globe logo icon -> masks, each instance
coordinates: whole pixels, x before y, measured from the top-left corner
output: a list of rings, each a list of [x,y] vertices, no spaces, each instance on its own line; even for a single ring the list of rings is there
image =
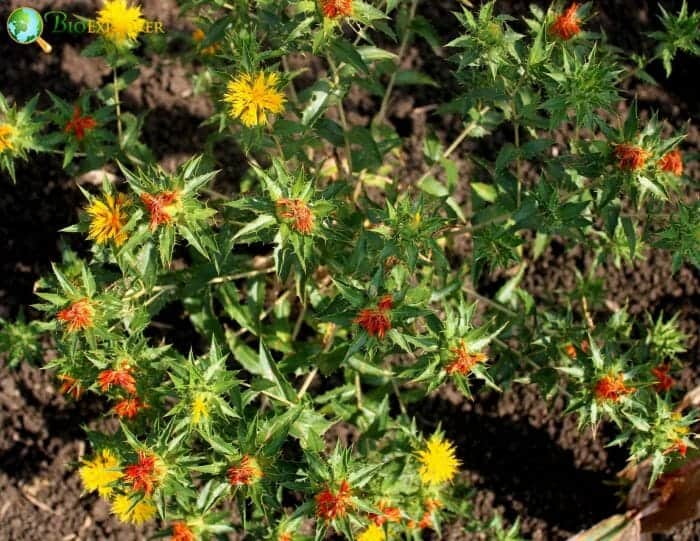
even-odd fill
[[[42,16],[34,9],[29,7],[20,7],[12,12],[7,21],[7,31],[11,38],[16,42],[23,45],[30,44],[35,42],[47,53],[51,52],[51,46],[44,40],[41,37],[44,27]]]

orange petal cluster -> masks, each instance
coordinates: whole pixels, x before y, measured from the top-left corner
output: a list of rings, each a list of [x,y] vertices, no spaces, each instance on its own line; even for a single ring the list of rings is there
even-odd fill
[[[352,0],[321,0],[321,8],[325,17],[330,18],[335,18],[352,15]]]
[[[173,221],[174,208],[179,202],[179,192],[175,191],[164,191],[154,195],[146,193],[142,193],[140,197],[150,214],[150,228],[153,232],[160,224],[169,224]]]
[[[82,395],[84,391],[80,383],[80,381],[66,374],[62,374],[58,376],[59,381],[61,381],[61,385],[58,391],[63,394],[68,394],[74,398],[72,399],[78,400]]]
[[[129,367],[118,370],[109,369],[101,371],[98,377],[98,382],[102,392],[107,392],[113,386],[118,386],[128,393],[133,395],[137,392],[135,379],[130,368]]]
[[[94,313],[94,309],[90,300],[85,298],[71,304],[69,307],[59,311],[56,316],[57,320],[66,325],[67,332],[74,332],[87,329],[93,327]]]
[[[672,173],[677,176],[681,176],[684,170],[681,151],[677,149],[674,149],[663,156],[658,162],[658,166],[661,170]]]
[[[580,4],[574,1],[564,13],[560,14],[550,28],[550,33],[565,41],[568,40],[577,35],[581,32],[580,26],[581,20],[577,14]]]
[[[646,161],[649,157],[651,153],[636,145],[626,144],[617,144],[614,149],[614,154],[618,160],[618,167],[623,170],[632,171],[636,171],[644,167]]]
[[[251,485],[256,481],[261,478],[263,474],[255,459],[245,454],[241,459],[239,464],[229,468],[227,472],[230,484],[234,486],[247,486]]]
[[[390,506],[385,500],[380,500],[377,505],[380,512],[379,514],[370,514],[370,520],[379,527],[386,523],[397,523],[401,521],[401,512],[399,508]]]
[[[138,413],[149,406],[146,404],[137,397],[133,396],[121,400],[115,404],[114,411],[120,418],[125,419],[132,420],[137,417]]]
[[[651,372],[656,379],[655,388],[657,392],[665,392],[669,390],[674,384],[673,378],[669,375],[670,367],[669,363],[665,363],[651,369]]]
[[[195,535],[189,528],[185,522],[174,522],[172,528],[171,541],[195,541],[196,539]]]
[[[379,301],[376,308],[367,308],[360,311],[354,321],[356,323],[366,330],[370,336],[376,336],[381,339],[385,336],[386,332],[391,329],[391,323],[389,314],[393,306],[393,299],[391,295],[385,295]]]
[[[70,121],[65,125],[64,132],[67,133],[73,133],[78,141],[82,140],[87,132],[93,130],[97,125],[96,119],[88,115],[82,117],[80,107],[76,105],[74,108],[74,112]]]
[[[316,507],[316,515],[327,522],[345,517],[347,513],[348,509],[351,505],[351,488],[345,479],[343,480],[335,493],[328,486],[319,493],[315,495]]]
[[[462,340],[459,347],[450,350],[455,355],[446,368],[447,373],[451,375],[457,373],[465,376],[479,363],[485,362],[488,358],[486,354],[479,352],[473,354],[469,352],[464,340]]]
[[[635,388],[627,386],[624,382],[624,376],[620,373],[616,374],[610,374],[603,377],[597,382],[594,389],[594,393],[597,399],[603,401],[607,401],[618,402],[622,397],[634,392]]]
[[[152,494],[161,477],[161,470],[157,463],[157,458],[154,454],[139,451],[137,463],[126,467],[124,470],[124,480],[132,485],[134,491],[141,491],[148,495]]]
[[[296,231],[302,234],[311,234],[314,224],[314,217],[313,213],[307,204],[302,199],[296,199],[280,198],[275,203],[279,217],[283,219],[292,220],[291,227]]]

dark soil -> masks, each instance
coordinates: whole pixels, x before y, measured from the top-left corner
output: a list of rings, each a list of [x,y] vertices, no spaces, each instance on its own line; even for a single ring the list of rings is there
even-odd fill
[[[521,516],[524,536],[539,539],[561,539],[618,511],[623,500],[614,476],[625,464],[625,452],[605,447],[609,434],[578,433],[574,417],[562,417],[563,400],[545,403],[531,386],[516,385],[502,394],[485,394],[470,403],[448,388],[420,408],[419,420],[426,429],[440,423],[456,443],[467,475],[476,490],[475,515],[489,519],[498,510],[510,522]],[[147,534],[122,525],[109,515],[108,506],[93,496],[83,496],[74,466],[87,450],[82,426],[98,423],[102,404],[86,401],[75,404],[58,395],[52,374],[27,365],[11,372],[0,366],[0,540],[140,539]],[[33,283],[60,255],[58,230],[76,221],[76,210],[84,203],[76,184],[93,182],[91,177],[69,178],[61,168],[59,158],[43,154],[18,167],[16,186],[0,178],[0,317],[16,316],[19,307],[34,302]],[[125,95],[125,109],[151,109],[144,136],[163,166],[170,167],[203,146],[207,132],[199,126],[212,110],[206,98],[194,96],[186,69],[176,60],[156,57]],[[700,275],[687,267],[672,276],[669,256],[654,252],[649,260],[618,269],[611,265],[601,270],[612,304],[627,305],[634,315],[680,312],[681,325],[691,338],[680,385],[684,391],[700,384],[698,329],[700,322]],[[22,103],[44,88],[71,100],[84,88],[97,88],[110,74],[101,62],[80,57],[79,50],[86,42],[78,37],[52,36],[53,55],[43,55],[32,47],[20,47],[6,39],[0,40],[2,67],[1,89],[7,98]],[[435,132],[449,142],[461,128],[457,119],[436,120],[421,107],[434,103],[443,96],[408,90],[398,91],[388,117],[403,134],[413,134],[406,148],[406,176],[409,180],[422,166],[421,139],[427,130]],[[643,84],[634,87],[643,108],[658,108],[676,129],[698,114],[699,103],[691,74],[698,64],[682,57],[662,89]],[[651,1],[613,0],[598,3],[599,13],[591,25],[602,23],[611,39],[621,47],[638,48],[642,34],[656,25]],[[523,285],[540,299],[572,288],[576,270],[587,263],[580,252],[555,245],[529,267]],[[440,36],[449,39],[457,31],[449,12],[459,9],[456,1],[422,3],[421,14],[433,20]],[[433,54],[423,44],[412,49],[405,63],[424,70],[449,88],[451,77],[442,63],[429,62]],[[161,19],[169,29],[187,29],[171,1],[143,1],[149,17]],[[220,151],[221,182],[234,183],[246,165],[239,151],[231,148]],[[31,3],[39,9],[69,9],[88,16],[94,12],[97,1],[46,0]],[[358,92],[348,98],[351,121],[364,123],[376,104]],[[677,540],[700,539],[700,521],[679,527],[670,537]],[[456,156],[465,179],[473,172],[466,156],[476,143],[467,142]],[[526,12],[528,1],[498,2],[498,8],[517,14]],[[693,126],[683,149],[696,154],[700,146],[698,130]],[[28,2],[13,0],[0,9],[0,20],[5,20],[11,8]],[[455,526],[445,534],[451,540],[471,538]],[[454,247],[460,258],[469,250],[469,241]],[[688,171],[698,179],[697,164],[691,164]],[[74,247],[82,246],[76,238],[65,239]],[[488,281],[479,285],[487,291],[494,284]],[[468,206],[468,189],[460,190]],[[681,2],[663,2],[675,9]]]

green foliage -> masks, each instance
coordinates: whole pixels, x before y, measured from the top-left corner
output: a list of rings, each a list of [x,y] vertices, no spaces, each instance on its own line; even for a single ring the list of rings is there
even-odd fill
[[[675,316],[651,315],[639,322],[611,302],[602,275],[607,265],[628,266],[658,248],[672,253],[674,273],[687,261],[700,267],[698,203],[687,203],[689,182],[683,175],[683,132],[669,137],[657,114],[642,122],[635,102],[623,102],[623,80],[639,71],[626,69],[621,53],[588,28],[591,3],[574,8],[571,35],[554,32],[564,6],[557,5],[523,20],[497,14],[495,1],[454,14],[462,34],[444,46],[451,56],[444,60],[438,32],[418,12],[418,1],[352,2],[352,13],[335,17],[323,2],[229,2],[190,0],[180,5],[200,31],[191,37],[175,35],[183,63],[191,63],[195,88],[210,97],[215,111],[204,123],[208,140],[172,173],[158,166],[140,131],[146,114],[122,108],[121,93],[138,77],[147,50],[168,54],[171,36],[146,35],[120,40],[101,34],[83,53],[104,58],[114,71],[110,84],[79,97],[50,95],[50,108],[37,113],[34,100],[22,110],[0,101],[0,121],[14,130],[1,152],[2,166],[14,176],[14,158],[26,158],[30,150],[59,152],[69,174],[109,165],[116,173],[88,192],[78,223],[63,230],[90,238],[90,253],[68,252],[36,286],[46,323],[2,323],[0,346],[13,364],[38,353],[37,332],[52,330],[59,356],[49,363],[74,399],[106,398],[121,423],[114,433],[89,433],[96,453],[80,467],[98,469],[106,451],[114,456],[103,483],[85,485],[111,500],[114,513],[127,522],[157,514],[169,529],[183,527],[205,540],[237,529],[251,539],[297,540],[302,525],[319,541],[332,530],[348,539],[362,539],[378,527],[389,538],[419,540],[423,532],[471,514],[453,446],[438,429],[432,437],[420,432],[412,415],[431,392],[451,384],[466,396],[533,381],[547,398],[562,395],[583,428],[613,422],[633,461],[652,459],[655,477],[682,458],[692,443],[693,414],[678,414],[672,371],[679,366],[686,341]],[[436,54],[430,60],[453,70],[458,89],[436,108],[436,115],[452,115],[462,130],[449,144],[430,132],[417,142],[425,163],[410,162],[405,140],[387,119],[394,88],[436,85],[428,73],[404,69],[407,51],[420,39]],[[552,246],[582,250],[575,284],[534,295],[523,287],[527,268]],[[655,35],[665,64],[680,50],[698,53],[692,14],[685,5],[678,16],[663,13],[664,32]],[[357,122],[345,108],[360,92],[377,105],[372,121]],[[496,519],[470,528],[498,539],[519,539],[517,523],[508,530]],[[217,149],[242,148],[248,163],[232,176]],[[469,138],[474,177],[465,178],[453,153]],[[237,505],[240,521],[231,522],[230,506]],[[352,435],[353,445],[342,444],[344,429]]]

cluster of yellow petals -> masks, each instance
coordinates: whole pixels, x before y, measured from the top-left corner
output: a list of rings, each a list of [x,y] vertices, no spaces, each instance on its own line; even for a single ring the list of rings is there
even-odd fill
[[[113,239],[117,246],[121,246],[126,240],[128,235],[124,228],[128,220],[128,216],[125,210],[129,204],[129,200],[127,196],[121,193],[114,196],[109,194],[105,194],[104,201],[99,199],[94,199],[86,209],[87,214],[91,217],[88,238],[94,240],[99,244],[104,244]]]
[[[79,474],[86,490],[91,492],[96,490],[101,497],[108,498],[112,493],[112,484],[120,479],[123,475],[119,468],[119,462],[117,458],[111,451],[104,449],[91,460],[84,461],[82,466],[79,469]]]
[[[275,73],[266,74],[260,71],[257,75],[242,73],[228,83],[227,90],[224,96],[224,101],[230,105],[230,115],[234,118],[239,119],[247,127],[263,126],[268,124],[267,113],[278,114],[284,110],[285,96],[278,90],[279,76]]]
[[[105,0],[103,8],[98,13],[97,21],[99,24],[105,38],[111,41],[117,45],[121,45],[130,40],[135,40],[143,30],[147,20],[143,18],[140,6],[132,6],[125,0]]]
[[[130,496],[126,494],[119,494],[112,500],[112,512],[117,516],[119,520],[125,523],[137,524],[141,524],[153,518],[156,513],[156,508],[150,497],[145,497],[135,503]]]
[[[383,528],[375,524],[371,524],[362,532],[361,532],[357,538],[357,541],[385,541],[386,537]]]
[[[13,150],[12,140],[11,139],[15,131],[12,125],[6,124],[0,124],[0,154],[6,150]]]
[[[192,403],[191,410],[192,419],[193,423],[198,424],[201,420],[209,417],[209,409],[205,395],[199,394],[195,396],[195,397]]]
[[[456,458],[454,445],[436,433],[428,441],[425,449],[418,451],[418,458],[421,465],[419,469],[419,475],[423,484],[436,485],[453,480],[459,469],[460,461]]]

